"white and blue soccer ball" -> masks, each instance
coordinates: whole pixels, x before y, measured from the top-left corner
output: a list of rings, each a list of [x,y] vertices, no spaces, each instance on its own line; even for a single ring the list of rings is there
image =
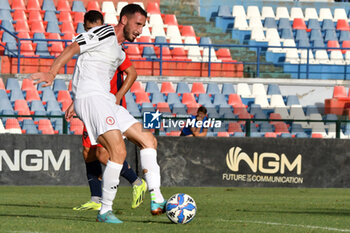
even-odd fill
[[[187,194],[182,193],[178,193],[169,198],[166,205],[166,214],[169,219],[174,223],[179,224],[185,224],[191,221],[192,221],[196,214],[197,208],[196,204],[193,198]]]

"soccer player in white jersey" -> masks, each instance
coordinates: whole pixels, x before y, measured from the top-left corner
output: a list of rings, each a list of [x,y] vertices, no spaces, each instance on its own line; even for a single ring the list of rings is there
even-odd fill
[[[141,124],[124,108],[116,103],[120,101],[120,96],[128,90],[132,84],[125,82],[116,97],[110,93],[110,80],[118,67],[126,57],[120,45],[126,40],[132,42],[141,34],[146,22],[147,13],[137,4],[129,4],[122,9],[119,22],[116,26],[101,25],[103,15],[96,11],[90,11],[85,14],[84,21],[86,27],[90,31],[78,35],[73,43],[64,49],[62,53],[54,62],[49,71],[33,74],[32,78],[36,83],[45,82],[44,86],[51,85],[60,68],[70,60],[75,54],[79,54],[73,77],[73,86],[74,108],[76,113],[86,126],[92,145],[99,143],[107,150],[110,157],[103,175],[102,206],[97,216],[97,221],[109,223],[123,223],[112,213],[112,206],[117,190],[120,172],[126,156],[126,149],[122,134],[140,147],[140,157],[141,165],[151,196],[151,213],[157,215],[165,212],[165,201],[160,190],[160,170],[157,160],[157,142],[152,133],[143,129]]]

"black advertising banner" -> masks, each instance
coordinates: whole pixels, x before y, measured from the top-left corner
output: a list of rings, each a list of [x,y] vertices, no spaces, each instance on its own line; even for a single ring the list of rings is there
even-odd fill
[[[204,138],[186,137],[158,137],[158,161],[161,166],[162,186],[206,186],[241,187],[350,187],[350,141],[337,139],[301,139],[279,138],[222,138],[208,137]],[[81,136],[71,135],[21,135],[1,134],[0,139],[0,185],[87,185],[85,166],[82,155]],[[134,169],[138,163],[136,171],[140,171],[138,151],[133,143],[127,142],[127,160]],[[128,185],[124,178],[120,178],[121,185]]]

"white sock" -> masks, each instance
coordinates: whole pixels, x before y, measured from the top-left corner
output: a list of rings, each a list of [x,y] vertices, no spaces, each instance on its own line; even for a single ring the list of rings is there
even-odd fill
[[[113,201],[117,192],[117,187],[119,184],[119,178],[121,170],[123,166],[122,164],[118,164],[108,160],[105,170],[103,174],[103,180],[102,197],[101,201],[102,205],[101,207],[100,214],[103,214],[110,210],[112,210],[112,207]]]
[[[160,203],[164,201],[163,195],[161,194],[160,187],[161,181],[160,172],[160,168],[157,162],[157,152],[155,149],[151,148],[148,148],[140,150],[140,157],[142,170],[147,170],[147,173],[144,174],[148,187],[149,192],[150,191],[152,200],[158,203]]]

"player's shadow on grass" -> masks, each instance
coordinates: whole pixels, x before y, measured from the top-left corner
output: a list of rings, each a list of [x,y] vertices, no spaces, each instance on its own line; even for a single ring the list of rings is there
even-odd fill
[[[348,210],[327,209],[313,209],[307,208],[309,209],[301,210],[302,209],[294,210],[244,210],[246,209],[239,210],[235,210],[239,212],[258,213],[268,213],[287,214],[295,214],[306,215],[304,214],[313,215],[320,215],[339,216],[350,216],[350,209]]]
[[[64,216],[60,216],[50,215],[52,216],[44,215],[26,214],[6,214],[0,213],[0,217],[15,217],[15,218],[19,217],[28,218],[39,218],[44,219],[61,220],[78,221],[91,222],[95,222],[95,219],[90,217],[86,217],[75,215]]]
[[[20,207],[29,208],[27,207],[34,208],[47,208],[64,209],[73,209],[70,207],[54,206],[47,205],[33,204],[18,204],[0,203],[0,206],[11,207]]]

